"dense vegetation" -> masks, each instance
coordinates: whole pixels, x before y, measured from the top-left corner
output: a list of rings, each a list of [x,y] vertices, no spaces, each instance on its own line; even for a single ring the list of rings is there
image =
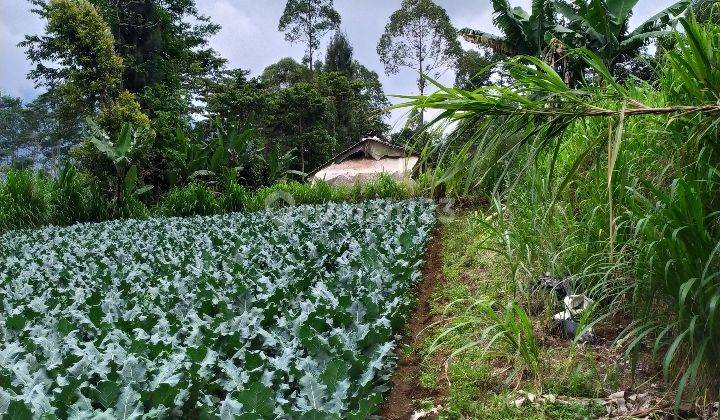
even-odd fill
[[[467,28],[456,31],[447,12],[431,0],[406,0],[389,18],[376,49],[387,74],[413,69],[420,96],[404,96],[410,116],[405,127],[391,135],[386,120],[389,104],[377,74],[354,58],[352,43],[341,30],[342,18],[330,0],[288,1],[277,26],[288,41],[305,46],[303,59],[282,58],[253,77],[244,69],[232,69],[207,43],[219,27],[199,14],[193,0],[102,1],[98,0],[31,0],[47,25],[44,35],[28,35],[22,45],[34,67],[28,77],[48,90],[29,104],[3,94],[0,103],[0,231],[70,225],[5,233],[6,271],[31,265],[30,276],[50,261],[35,261],[24,249],[94,256],[88,234],[108,234],[118,241],[175,241],[186,259],[207,257],[185,233],[195,232],[223,251],[214,256],[228,264],[237,264],[226,251],[250,240],[237,232],[227,234],[239,243],[212,236],[231,225],[269,244],[268,232],[249,227],[251,221],[272,231],[277,214],[292,218],[291,234],[305,235],[333,258],[312,254],[315,273],[337,273],[326,266],[338,253],[317,230],[336,231],[347,218],[357,234],[375,235],[357,257],[372,267],[367,252],[383,251],[382,262],[398,250],[380,247],[380,238],[394,244],[403,229],[416,230],[411,266],[414,270],[429,227],[428,203],[401,205],[382,202],[248,213],[285,205],[430,195],[454,215],[453,203],[485,203],[457,221],[446,216],[443,269],[448,284],[438,285],[431,310],[439,320],[427,328],[428,338],[414,349],[424,356],[422,385],[438,388],[447,380],[446,414],[452,417],[584,417],[600,415],[596,404],[553,404],[529,411],[512,403],[519,388],[578,398],[606,397],[624,382],[634,389],[638,366],[659,372],[678,415],[682,403],[718,401],[720,390],[720,243],[720,4],[712,0],[680,0],[633,28],[629,24],[638,0],[536,0],[528,12],[503,0],[491,1],[498,35]],[[332,376],[352,374],[352,387],[283,372],[292,386],[267,393],[274,376],[233,392],[216,376],[174,378],[173,405],[153,394],[160,383],[129,384],[116,369],[112,378],[92,376],[75,409],[117,410],[117,395],[144,400],[143,410],[245,414],[248,391],[276,403],[254,406],[258,415],[320,415],[312,408],[336,415],[362,415],[375,409],[389,365],[362,376],[354,360],[329,367],[307,355]],[[304,175],[365,135],[377,135],[422,151],[417,183],[397,183],[388,178],[346,187],[302,183]],[[0,332],[17,344],[1,357],[35,354],[27,335],[34,327],[60,341],[75,337],[41,314],[54,289],[33,300],[5,274],[0,292],[23,301],[14,302]],[[568,281],[568,288],[596,302],[583,312],[571,344],[557,345],[552,315],[558,304],[537,288],[540,278]],[[602,348],[628,362],[631,372],[609,373],[581,341],[584,334],[614,327]],[[372,293],[403,300],[418,272],[405,270],[400,290],[383,280],[373,292],[353,283],[352,290],[327,294],[361,301]],[[380,206],[424,214],[405,225],[364,226],[350,208],[384,214]],[[71,409],[30,398],[0,370],[0,389],[12,389],[12,410]],[[78,310],[94,341],[112,324],[96,297]],[[295,334],[302,352],[333,352],[358,342],[335,337],[311,343]],[[223,349],[190,350],[182,336],[180,356],[195,368]],[[298,389],[324,391],[321,406],[310,407]],[[444,87],[432,79],[447,69],[455,70],[455,87]],[[287,253],[258,268],[258,274],[280,261],[295,270],[291,246]],[[66,398],[66,376],[44,377]],[[320,297],[302,293],[282,302],[291,306]],[[325,339],[333,333],[319,318],[311,326]],[[168,233],[167,238],[147,238],[142,228]],[[458,37],[475,44],[475,49],[463,52]],[[266,277],[249,277],[253,285],[267,286]],[[111,275],[103,280],[114,287],[125,283]],[[392,342],[385,329],[375,345]],[[152,310],[173,313],[166,301]],[[327,227],[301,217],[324,217]],[[152,217],[209,216],[184,220]],[[94,399],[109,393],[113,404]],[[223,290],[238,294],[242,284]],[[121,258],[120,247],[107,252]]]
[[[486,86],[470,91],[441,87],[437,93],[414,100],[409,105],[442,110],[435,123],[457,122],[459,128],[442,145],[426,147],[426,154],[438,160],[432,178],[451,195],[488,194],[492,203],[481,219],[485,229],[476,249],[492,249],[504,258],[504,265],[514,280],[514,301],[529,309],[538,301],[537,281],[545,272],[558,279],[568,277],[573,293],[583,293],[599,303],[586,312],[577,338],[594,326],[617,322],[625,328],[613,339],[631,361],[646,351],[657,358],[665,379],[675,386],[675,402],[678,406],[684,397],[717,400],[720,341],[718,274],[720,270],[720,246],[718,156],[718,114],[720,27],[681,17],[683,32],[673,33],[674,48],[662,54],[653,85],[633,79],[621,83],[601,57],[586,49],[574,50],[572,56],[590,70],[571,87],[552,66],[533,56],[518,56],[502,64],[512,81],[512,87]],[[495,325],[479,335],[473,321],[472,339],[490,343],[495,332],[523,326],[523,314],[497,310],[474,315],[481,325]],[[532,328],[524,326],[515,342],[521,371],[538,373],[538,356],[521,352],[535,347]]]
[[[1,412],[17,419],[29,414],[76,418],[99,414],[119,418],[158,417],[177,415],[265,418],[276,416],[363,419],[375,410],[393,365],[394,333],[402,323],[409,307],[408,291],[418,279],[422,253],[435,221],[430,200],[395,202],[377,200],[356,204],[329,204],[255,213],[187,218],[161,218],[144,221],[120,221],[7,233],[0,243],[0,291],[5,313],[0,324]]]

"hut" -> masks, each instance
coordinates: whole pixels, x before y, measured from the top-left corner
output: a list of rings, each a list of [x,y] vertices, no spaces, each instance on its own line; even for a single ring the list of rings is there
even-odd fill
[[[323,180],[332,185],[354,184],[358,182],[377,179],[382,173],[398,181],[410,179],[419,159],[416,155],[411,154],[403,147],[386,142],[376,137],[366,137],[338,154],[327,162],[308,174],[308,179],[312,182]]]

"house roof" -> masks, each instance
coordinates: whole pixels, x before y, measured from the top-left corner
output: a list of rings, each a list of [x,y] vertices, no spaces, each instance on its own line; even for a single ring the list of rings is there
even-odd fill
[[[365,154],[377,160],[387,156],[398,157],[406,157],[411,155],[406,149],[401,146],[393,144],[375,137],[366,137],[339,153],[306,175],[310,177],[332,164],[340,163],[361,151]]]

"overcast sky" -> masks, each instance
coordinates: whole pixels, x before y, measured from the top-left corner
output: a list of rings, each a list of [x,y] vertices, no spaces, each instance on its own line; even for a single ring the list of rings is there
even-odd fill
[[[230,67],[248,69],[256,76],[267,66],[286,56],[300,60],[303,55],[303,46],[286,42],[282,33],[277,31],[277,25],[285,4],[284,0],[196,0],[199,10],[221,26],[220,32],[210,40],[211,46],[227,59]],[[354,47],[355,58],[380,75],[386,94],[406,94],[417,93],[416,76],[409,70],[405,70],[396,75],[386,76],[376,52],[377,42],[391,13],[400,6],[401,0],[336,0],[335,5],[342,18],[341,29],[345,31]],[[25,77],[30,67],[23,50],[16,46],[26,34],[43,32],[44,22],[30,12],[30,6],[27,0],[0,0],[0,50],[2,54],[0,61],[0,91],[31,101],[39,93]],[[468,27],[498,33],[492,23],[491,0],[435,0],[445,8],[456,28]],[[674,2],[674,0],[640,0],[630,21],[633,27]],[[520,6],[528,10],[531,0],[510,0],[511,4]],[[451,84],[455,75],[448,70],[439,81]],[[401,114],[396,112],[390,123],[395,124]],[[470,44],[464,43],[464,48],[472,48]],[[324,44],[321,51],[324,55]]]

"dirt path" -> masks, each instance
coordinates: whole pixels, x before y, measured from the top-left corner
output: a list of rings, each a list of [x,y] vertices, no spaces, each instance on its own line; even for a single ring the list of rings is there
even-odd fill
[[[437,228],[428,246],[422,273],[422,279],[417,288],[416,305],[408,319],[406,335],[396,350],[398,357],[398,364],[391,378],[391,389],[380,410],[380,416],[384,419],[409,419],[416,409],[412,401],[427,398],[438,399],[437,391],[422,388],[419,383],[420,365],[421,361],[419,356],[414,352],[409,355],[404,354],[401,349],[407,344],[413,345],[425,338],[419,335],[425,328],[436,320],[430,313],[430,300],[433,290],[440,284],[446,282],[442,273],[442,243],[443,231]]]

